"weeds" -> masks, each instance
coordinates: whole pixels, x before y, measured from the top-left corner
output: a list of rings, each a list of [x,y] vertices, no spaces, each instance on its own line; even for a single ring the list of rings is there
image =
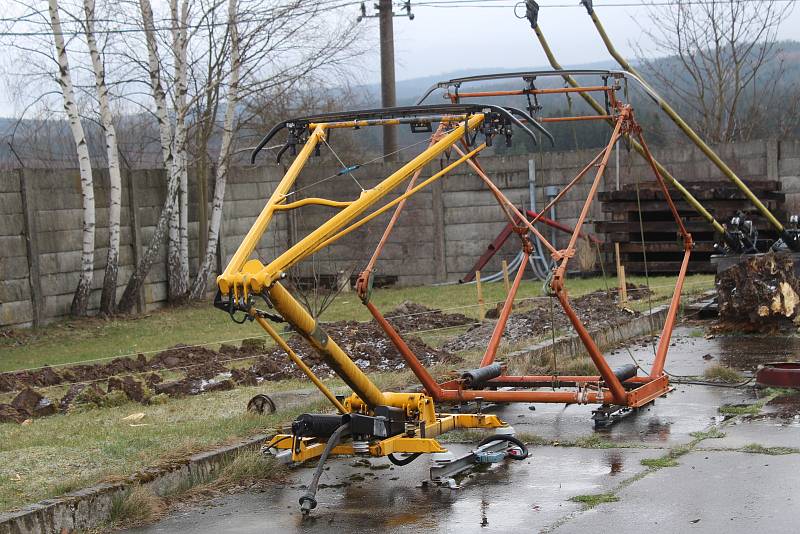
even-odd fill
[[[130,526],[151,521],[160,515],[164,509],[164,504],[162,500],[147,489],[141,486],[135,486],[134,488],[113,499],[109,517],[110,522],[114,527]]]
[[[789,447],[766,447],[756,443],[751,443],[741,448],[740,450],[747,453],[773,455],[784,455],[800,453],[800,449]]]
[[[722,365],[716,364],[707,368],[704,372],[704,379],[726,383],[735,383],[743,381],[743,376],[737,371],[729,367]]]
[[[232,462],[223,469],[214,484],[218,486],[236,486],[261,481],[280,481],[285,479],[288,474],[288,470],[285,465],[277,463],[274,458],[265,456],[256,450],[239,451]]]
[[[698,431],[690,433],[690,436],[696,440],[701,441],[707,439],[716,439],[723,438],[727,435],[721,431],[715,426],[706,431]]]
[[[664,456],[665,457],[641,459],[640,463],[644,466],[654,470],[664,468],[677,466],[678,462],[670,455]]]
[[[761,401],[753,404],[727,405],[720,406],[718,410],[720,414],[727,415],[752,415],[750,416],[758,415],[763,407],[765,401]]]
[[[571,445],[577,447],[591,449],[606,449],[619,447],[619,444],[603,439],[602,437],[596,434],[582,437],[575,440]]]
[[[600,504],[605,503],[616,502],[620,500],[614,493],[601,493],[599,494],[591,494],[574,496],[569,499],[570,501],[583,504],[588,509],[592,508]]]

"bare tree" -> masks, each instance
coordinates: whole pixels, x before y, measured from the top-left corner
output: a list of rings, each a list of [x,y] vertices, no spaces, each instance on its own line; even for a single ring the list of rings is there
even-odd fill
[[[87,143],[79,113],[72,80],[57,0],[49,0],[49,12],[59,70],[58,80],[61,87],[65,109],[76,146],[78,158],[82,199],[83,215],[81,266],[79,281],[73,297],[70,314],[74,316],[86,316],[93,279],[95,232],[95,204],[93,186],[92,170]]]
[[[190,293],[190,298],[197,299],[203,296],[211,270],[215,261],[228,171],[230,164],[234,132],[234,122],[236,118],[236,108],[238,104],[241,60],[237,22],[237,0],[228,0],[228,24],[230,39],[230,77],[226,99],[226,109],[223,126],[223,131],[216,172],[214,194],[212,204],[212,212],[205,254],[201,259],[201,263]]]
[[[120,300],[118,308],[120,312],[129,313],[135,305],[139,291],[157,255],[168,229],[169,222],[176,208],[176,199],[179,188],[179,177],[176,172],[172,147],[172,130],[169,120],[165,92],[162,84],[157,42],[152,7],[149,0],[139,0],[148,58],[148,71],[149,81],[155,106],[155,115],[158,123],[163,161],[167,174],[167,193],[161,213],[147,249],[141,258],[132,275]],[[168,258],[168,271],[179,268],[174,262],[176,258]]]
[[[170,300],[174,302],[184,299],[189,289],[188,240],[188,168],[187,145],[187,128],[186,121],[189,104],[187,98],[187,56],[188,48],[189,0],[182,0],[179,9],[178,0],[170,0],[172,44],[174,67],[175,91],[174,107],[176,116],[175,120],[173,144],[174,160],[174,169],[179,181],[178,206],[170,218],[169,247],[169,290]]]
[[[206,160],[210,157],[212,142],[215,138],[217,110],[224,104],[226,110],[219,138],[219,152],[217,157],[211,220],[207,228],[200,216],[199,241],[207,243],[191,288],[190,297],[195,299],[203,296],[216,259],[226,180],[230,170],[234,144],[237,139],[237,123],[250,121],[250,110],[256,99],[265,102],[266,107],[277,112],[278,100],[294,100],[299,104],[303,94],[299,87],[311,85],[317,87],[313,92],[317,106],[326,85],[341,66],[352,61],[360,52],[356,44],[359,34],[354,22],[333,25],[320,19],[325,9],[315,2],[296,0],[277,6],[246,0],[237,0],[228,4],[228,24],[224,26],[214,23],[213,6],[208,7],[200,18],[205,20],[209,44],[205,49],[204,68],[192,73],[197,96],[203,95],[203,99],[195,99],[198,107],[191,115],[196,118],[193,127],[196,134],[192,138],[196,144],[192,148],[199,177],[199,187],[205,191]],[[201,205],[199,209],[202,215],[205,206]],[[227,92],[222,90],[227,82]]]
[[[672,94],[674,100],[682,103],[683,110],[702,136],[713,143],[749,139],[765,119],[762,111],[765,97],[776,96],[783,74],[776,38],[780,24],[792,7],[791,3],[775,0],[752,1],[746,0],[710,0],[699,2],[688,0],[671,0],[668,8],[651,8],[645,32],[648,52],[668,56],[657,60],[646,58],[640,46],[639,55],[645,69],[667,95]]]
[[[109,213],[108,218],[109,240],[106,265],[100,304],[100,312],[109,315],[115,314],[116,309],[116,300],[120,234],[121,192],[121,179],[116,132],[111,111],[103,61],[100,54],[95,36],[95,0],[84,0],[85,27],[84,29],[91,58],[100,111],[101,122],[105,135],[107,157],[109,177]]]

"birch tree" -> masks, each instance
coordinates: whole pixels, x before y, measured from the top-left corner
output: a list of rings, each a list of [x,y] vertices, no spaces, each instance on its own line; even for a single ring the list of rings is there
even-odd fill
[[[141,258],[126,287],[118,307],[121,312],[129,313],[136,304],[137,296],[151,267],[157,256],[168,229],[168,225],[176,207],[176,198],[179,188],[179,177],[176,173],[172,147],[172,129],[169,122],[166,97],[162,82],[152,7],[149,0],[139,0],[148,58],[148,76],[155,107],[155,114],[159,129],[163,162],[167,177],[167,193],[161,213],[147,249]],[[168,271],[175,267],[168,258]]]
[[[187,92],[188,24],[189,5],[188,0],[182,0],[179,11],[178,0],[170,0],[170,9],[172,17],[172,42],[174,62],[175,94],[175,108],[176,116],[173,141],[174,161],[174,171],[177,175],[179,184],[178,205],[170,219],[169,259],[169,288],[170,300],[174,302],[186,297],[189,287],[188,215],[188,169],[186,120],[188,112]]]
[[[95,204],[91,163],[86,138],[80,117],[74,90],[57,0],[49,0],[49,12],[59,70],[58,81],[62,91],[64,106],[77,152],[79,168],[83,215],[82,230],[82,245],[79,281],[72,300],[70,312],[72,316],[86,316],[93,279],[95,235]]]
[[[101,124],[104,130],[109,176],[109,206],[108,223],[109,239],[106,265],[100,304],[100,312],[107,315],[113,315],[116,310],[116,302],[120,231],[121,193],[121,177],[116,132],[110,107],[108,87],[106,83],[105,68],[100,54],[95,36],[95,0],[84,0],[83,4],[85,17],[85,33],[91,58],[95,81],[95,86],[99,103]]]
[[[229,169],[234,136],[234,125],[238,100],[239,82],[241,63],[237,22],[237,0],[228,0],[228,26],[230,38],[230,77],[226,100],[226,109],[223,126],[223,131],[215,178],[215,183],[210,224],[208,231],[207,249],[201,261],[198,271],[190,292],[190,298],[197,299],[203,296],[216,258],[227,177]]]

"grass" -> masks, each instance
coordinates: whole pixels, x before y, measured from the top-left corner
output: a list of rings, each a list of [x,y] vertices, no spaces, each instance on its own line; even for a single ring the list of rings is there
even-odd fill
[[[586,509],[590,509],[600,504],[615,502],[619,501],[619,497],[612,493],[600,493],[598,494],[590,494],[573,496],[569,499],[570,501],[583,504]]]
[[[263,331],[255,324],[233,325],[227,315],[215,309],[207,302],[175,308],[164,308],[141,316],[106,319],[63,320],[38,329],[16,330],[0,338],[0,372],[45,365],[53,365],[133,354],[157,352],[177,344],[209,344],[213,348],[226,341],[236,342],[248,337],[263,337]],[[428,286],[385,289],[374,291],[372,302],[385,313],[407,300],[431,307],[448,309],[478,319],[475,285],[452,284],[444,286]],[[370,320],[370,314],[353,293],[341,294],[321,317],[322,321],[353,320]],[[647,310],[651,301],[655,305],[671,297],[675,277],[650,277],[654,296],[630,303],[633,309]],[[572,298],[600,289],[616,287],[616,278],[567,279],[567,287]],[[701,292],[713,287],[713,277],[709,275],[694,275],[686,278],[684,294]],[[484,299],[488,307],[504,298],[505,291],[502,283],[483,284]],[[541,281],[527,280],[522,282],[518,295],[519,299],[542,296]],[[645,284],[644,277],[628,277],[630,283]]]
[[[800,449],[791,447],[766,447],[756,443],[751,443],[739,449],[743,452],[756,454],[777,455],[784,455],[800,453]]]
[[[640,460],[640,464],[654,470],[664,468],[677,466],[678,464],[677,460],[668,455],[663,457],[655,458],[648,458]]]
[[[134,488],[120,496],[112,500],[112,504],[109,516],[109,523],[115,527],[130,526],[150,521],[158,517],[164,510],[164,501],[142,486],[135,486]]]
[[[726,383],[737,383],[743,381],[743,376],[737,371],[729,367],[719,364],[715,364],[705,369],[704,374],[704,379]]]
[[[734,416],[747,415],[753,416],[758,415],[763,407],[764,402],[760,401],[752,404],[740,405],[723,405],[718,408],[719,413],[725,415],[730,415]]]
[[[121,479],[147,466],[168,463],[176,456],[183,456],[249,435],[271,431],[303,410],[320,409],[325,405],[315,401],[315,406],[299,407],[269,415],[250,414],[245,412],[246,401],[253,395],[264,391],[264,387],[253,387],[178,399],[162,405],[146,406],[130,403],[122,406],[101,408],[81,413],[54,416],[34,420],[30,425],[0,424],[0,510],[6,510],[46,498],[54,497],[99,481]],[[146,426],[132,426],[121,419],[133,412],[145,412],[145,417],[137,423]]]
[[[712,427],[706,431],[698,431],[690,433],[690,436],[696,440],[701,441],[707,439],[718,439],[723,438],[727,435],[716,427]]]

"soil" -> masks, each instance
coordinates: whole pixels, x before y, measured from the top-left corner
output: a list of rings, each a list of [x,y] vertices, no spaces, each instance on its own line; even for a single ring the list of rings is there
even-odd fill
[[[518,306],[522,307],[533,306],[530,310],[513,314],[509,318],[502,338],[503,342],[520,342],[551,335],[553,331],[559,331],[573,328],[557,299],[553,296],[552,301],[539,298],[521,301]],[[624,323],[639,315],[641,313],[618,307],[616,303],[617,289],[612,289],[610,293],[600,290],[570,300],[572,307],[585,326],[590,329]],[[496,321],[487,321],[482,324],[474,327],[446,343],[442,349],[452,352],[486,347],[492,335]],[[649,293],[646,287],[628,284],[628,301],[646,299]]]
[[[268,347],[264,338],[254,338],[243,341],[240,347],[223,344],[217,352],[208,348],[180,345],[159,353],[148,360],[142,353],[134,358],[118,358],[106,363],[78,365],[55,369],[50,367],[0,374],[0,392],[20,391],[10,405],[0,405],[0,421],[21,421],[29,417],[38,417],[66,411],[74,404],[102,404],[111,401],[111,393],[138,402],[147,403],[152,393],[175,397],[232,389],[238,385],[252,386],[266,380],[304,377],[279,347]],[[343,321],[322,325],[325,330],[353,359],[357,366],[365,370],[392,371],[405,368],[405,362],[377,324]],[[448,314],[409,302],[404,303],[386,314],[400,332],[426,330],[468,324],[473,320],[461,314]],[[287,342],[319,377],[328,377],[334,374],[321,357],[297,333],[288,337]],[[461,360],[449,352],[435,349],[413,336],[407,336],[407,344],[424,365],[456,362]],[[72,384],[57,405],[32,388],[42,388],[62,384]],[[167,382],[157,372],[165,370],[184,370],[185,377]],[[256,361],[248,368],[231,368],[231,361],[252,358]],[[107,383],[104,390],[98,383],[103,381]]]
[[[428,308],[422,305],[410,301],[406,301],[394,309],[386,313],[385,316],[392,326],[401,333],[451,327],[469,324],[474,322],[474,320],[462,314],[456,313],[445,313],[440,310]]]

